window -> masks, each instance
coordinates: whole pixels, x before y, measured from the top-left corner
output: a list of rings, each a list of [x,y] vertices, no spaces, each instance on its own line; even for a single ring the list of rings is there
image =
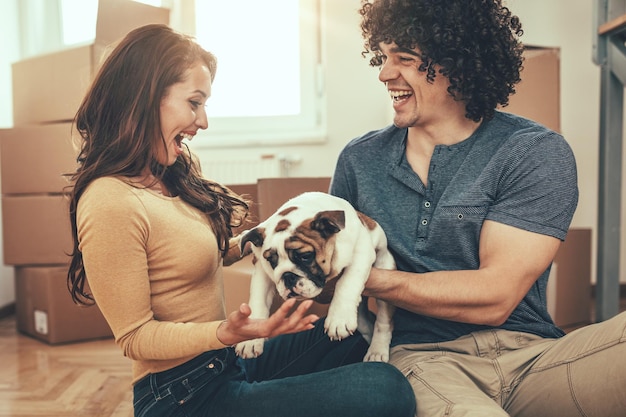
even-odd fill
[[[193,141],[193,147],[222,147],[320,142],[325,139],[324,89],[321,54],[320,13],[320,0],[241,0],[230,2],[219,0],[195,0],[195,22],[182,22],[182,26],[194,28],[199,43],[218,57],[218,68],[210,99],[207,105],[209,128],[198,136],[206,136],[205,140]],[[64,43],[69,45],[92,40],[95,35],[95,17],[98,0],[60,0]],[[180,9],[182,2],[178,0],[142,0],[143,3],[170,7],[173,14],[184,16]]]
[[[98,1],[68,0],[61,0],[61,16],[62,38],[65,45],[70,45],[83,43],[91,41],[95,38],[96,30],[96,21]]]

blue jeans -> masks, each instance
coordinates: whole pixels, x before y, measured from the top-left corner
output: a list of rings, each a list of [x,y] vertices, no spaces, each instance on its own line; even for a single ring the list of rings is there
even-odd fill
[[[323,319],[311,331],[277,337],[266,342],[263,354],[257,358],[244,360],[236,356],[233,348],[228,348],[207,352],[177,367],[160,373],[148,375],[134,385],[134,408],[136,417],[183,417],[207,416],[216,417],[326,417],[376,416],[411,417],[415,414],[415,400],[410,384],[396,368],[386,363],[361,362],[368,345],[358,334],[340,342],[331,342],[323,330]]]

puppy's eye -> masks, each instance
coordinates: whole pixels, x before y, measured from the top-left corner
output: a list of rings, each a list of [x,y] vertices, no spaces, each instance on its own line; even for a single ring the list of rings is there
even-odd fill
[[[277,268],[278,260],[278,255],[276,251],[274,250],[268,250],[264,253],[264,257],[268,262],[272,268],[273,269]]]
[[[315,253],[313,252],[298,252],[294,253],[295,260],[297,261],[304,264],[309,264],[313,262],[315,258]]]

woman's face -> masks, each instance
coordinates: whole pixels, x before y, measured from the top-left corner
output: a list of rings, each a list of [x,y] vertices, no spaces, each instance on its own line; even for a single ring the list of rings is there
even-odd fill
[[[182,139],[191,140],[199,129],[206,129],[208,125],[205,104],[211,93],[211,74],[205,62],[198,61],[185,72],[184,79],[180,82],[170,86],[161,101],[160,109],[161,131],[166,143],[166,149],[159,145],[157,149],[157,161],[164,166],[172,166],[179,155],[183,153]]]

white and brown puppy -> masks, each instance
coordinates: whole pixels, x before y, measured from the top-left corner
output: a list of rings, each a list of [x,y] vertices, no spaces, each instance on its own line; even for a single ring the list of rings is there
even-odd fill
[[[363,301],[362,292],[372,266],[384,269],[395,269],[395,262],[387,247],[387,239],[381,227],[372,219],[357,211],[344,199],[320,192],[307,192],[286,202],[273,215],[253,229],[243,233],[240,243],[242,250],[249,241],[256,260],[251,283],[249,304],[252,311],[251,318],[268,318],[276,289],[282,298],[314,299],[326,296],[328,287],[334,287],[325,324],[325,330],[331,339],[339,340],[350,336],[357,328],[370,345],[364,361],[388,361],[392,329],[393,306],[377,299],[377,313],[375,323],[370,322],[367,302]],[[264,339],[256,339],[240,343],[236,347],[237,354],[245,358],[256,357],[263,352]]]

